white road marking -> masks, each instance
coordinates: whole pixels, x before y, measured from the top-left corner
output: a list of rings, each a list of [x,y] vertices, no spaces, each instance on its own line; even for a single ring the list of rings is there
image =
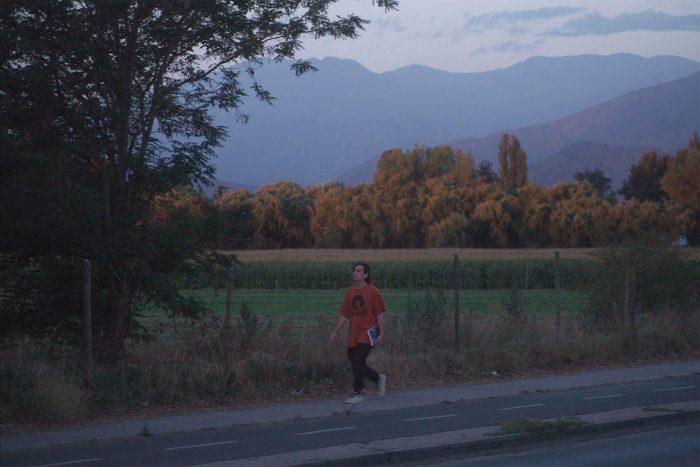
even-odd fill
[[[66,465],[70,465],[82,463],[97,462],[101,460],[100,458],[91,458],[89,459],[85,459],[69,461],[57,463],[39,465],[33,467],[49,467]]]
[[[625,394],[610,394],[612,395],[597,396],[585,398],[583,398],[583,400],[587,400],[606,399],[620,397],[624,395]]]
[[[521,409],[526,408],[541,406],[543,406],[546,404],[532,404],[528,405],[518,406],[513,407],[501,408],[497,409],[500,411],[504,411]]]
[[[211,443],[202,444],[194,445],[178,446],[164,449],[167,451],[187,449],[199,448],[231,444],[237,443],[239,441],[230,440],[232,441],[227,441]]]
[[[656,392],[663,392],[670,391],[683,390],[688,389],[695,388],[694,384],[689,386],[677,387],[674,388],[662,389],[653,390]]]
[[[294,434],[297,436],[303,436],[316,434],[323,433],[339,431],[350,430],[358,428],[354,426],[347,426],[349,427],[344,427],[329,429],[314,431],[298,433]]]
[[[406,422],[410,422],[427,420],[438,419],[454,417],[458,416],[455,414],[448,414],[446,415],[432,416],[416,418],[405,419],[402,421]]]

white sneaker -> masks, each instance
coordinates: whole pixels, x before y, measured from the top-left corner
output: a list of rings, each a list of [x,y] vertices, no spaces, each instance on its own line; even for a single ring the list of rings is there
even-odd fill
[[[353,393],[351,397],[345,400],[345,403],[350,404],[355,404],[363,402],[363,397],[361,393]]]
[[[384,397],[384,396],[386,392],[386,375],[384,374],[380,374],[379,376],[378,389],[378,393],[379,397]]]

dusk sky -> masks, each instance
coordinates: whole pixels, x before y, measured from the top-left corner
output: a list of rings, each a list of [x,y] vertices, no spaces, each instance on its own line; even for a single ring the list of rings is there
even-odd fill
[[[373,72],[384,72],[414,63],[452,72],[475,72],[507,67],[533,56],[562,56],[584,54],[607,55],[622,52],[637,54],[646,57],[658,55],[677,55],[700,62],[700,0],[572,0],[552,1],[530,0],[399,0],[399,11],[386,13],[368,0],[343,0],[333,12],[353,12],[371,21],[359,39],[343,41],[326,39],[306,42],[300,58],[323,58],[327,56],[354,59]]]

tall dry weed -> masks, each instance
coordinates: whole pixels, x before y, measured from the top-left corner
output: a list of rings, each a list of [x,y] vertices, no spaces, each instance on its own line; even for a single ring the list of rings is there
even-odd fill
[[[343,395],[352,389],[351,373],[343,338],[329,344],[328,338],[336,317],[318,315],[305,318],[303,324],[290,318],[274,322],[267,331],[244,336],[223,332],[220,320],[176,325],[158,341],[132,343],[128,358],[116,367],[98,369],[90,396],[92,413],[124,409],[139,410],[144,407],[177,406],[181,407],[232,406],[261,402],[278,402]],[[410,322],[410,314],[387,317],[386,341],[370,353],[369,364],[377,370],[388,374],[390,391],[444,384],[464,383],[521,375],[557,372],[669,355],[694,355],[700,350],[700,321],[697,314],[681,317],[675,311],[644,316],[636,346],[630,347],[624,334],[600,328],[596,330],[572,317],[564,317],[557,341],[554,318],[530,313],[518,316],[501,311],[493,313],[461,316],[461,345],[459,351],[454,350],[454,333],[450,313],[443,314],[442,323],[435,328],[436,338],[425,341],[417,340],[415,323]],[[3,361],[3,391],[9,374],[16,388],[34,386],[32,404],[29,410],[17,391],[11,399],[3,392],[3,416],[20,421],[26,412],[35,417],[56,420],[79,416],[86,396],[69,378],[70,368],[49,367],[34,353],[23,353],[15,348],[11,375]],[[19,374],[34,375],[32,379],[17,379]],[[33,369],[20,374],[20,367]],[[368,392],[373,390],[373,384],[367,383]]]
[[[87,397],[76,375],[74,366],[65,354],[66,348],[62,346],[47,346],[46,340],[38,341],[23,339],[11,343],[5,342],[2,349],[2,361],[0,365],[0,416],[4,422],[66,422],[80,419],[87,411]]]

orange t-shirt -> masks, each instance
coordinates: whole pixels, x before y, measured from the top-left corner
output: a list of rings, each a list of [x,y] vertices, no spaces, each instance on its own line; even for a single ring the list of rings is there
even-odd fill
[[[347,347],[353,347],[360,343],[370,344],[369,336],[366,334],[368,330],[378,325],[377,316],[387,310],[379,290],[373,284],[368,284],[361,288],[351,287],[346,293],[339,313],[344,317],[349,318],[349,329],[347,341]]]

